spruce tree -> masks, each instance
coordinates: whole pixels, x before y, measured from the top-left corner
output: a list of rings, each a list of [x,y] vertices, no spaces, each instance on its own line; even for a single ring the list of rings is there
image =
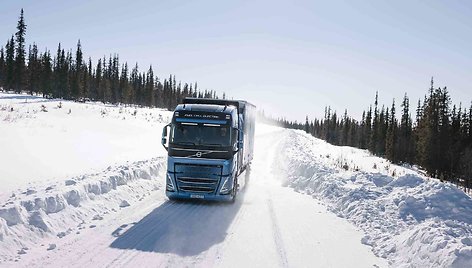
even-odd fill
[[[367,136],[366,131],[367,127],[366,118],[366,113],[367,112],[363,111],[361,120],[359,128],[360,128],[359,134],[357,136],[358,141],[358,145],[357,147],[362,149],[366,149],[366,143],[367,139],[366,138]]]
[[[397,161],[396,154],[397,145],[396,147],[396,140],[397,142],[396,135],[397,137],[396,131],[397,125],[395,112],[395,101],[393,100],[392,106],[390,112],[390,118],[387,119],[388,123],[388,127],[386,135],[386,158],[390,160],[394,163],[398,162]]]
[[[399,130],[398,139],[398,148],[397,153],[398,161],[402,162],[413,163],[413,158],[414,154],[413,147],[412,126],[412,122],[409,110],[409,99],[406,93],[405,93],[402,104],[401,103],[402,112]]]
[[[345,146],[348,144],[349,126],[349,121],[347,111],[347,109],[346,108],[341,122],[341,130],[340,141],[340,145]]]
[[[64,91],[64,98],[70,100],[70,99],[74,99],[71,93],[72,91],[73,70],[73,63],[72,50],[69,50],[65,55],[63,50],[63,52],[61,56],[64,58],[64,64],[62,72],[63,77]]]
[[[434,91],[434,82],[432,78],[431,82],[431,86],[429,90],[429,96],[425,96],[425,101],[423,102],[422,115],[418,124],[416,133],[418,137],[417,146],[417,151],[418,163],[432,176],[436,177],[438,174],[438,164],[437,151],[439,147],[438,142],[439,115],[438,110],[438,90]]]
[[[83,77],[83,56],[80,39],[79,39],[77,43],[77,46],[75,56],[75,63],[71,69],[72,73],[71,90],[71,95],[72,99],[77,100],[82,97],[83,97],[84,90]]]
[[[368,109],[366,117],[365,134],[365,148],[362,149],[369,149],[371,139],[372,127],[372,106],[369,106],[369,111]]]
[[[41,90],[43,97],[51,97],[52,91],[52,67],[51,56],[49,51],[45,51],[42,56],[41,59],[40,76],[40,80],[39,78]]]
[[[112,103],[116,103],[120,102],[121,94],[119,84],[120,86],[119,75],[119,57],[116,53],[112,58],[110,70],[111,91],[111,101]]]
[[[102,90],[103,88],[102,83],[103,77],[102,64],[101,59],[98,59],[98,60],[95,71],[94,88],[95,88],[93,96],[94,101],[95,100],[99,100],[103,102],[105,101],[103,97],[103,94]]]
[[[108,61],[108,65],[107,67],[105,55],[103,58],[102,65],[102,71],[103,73],[100,85],[100,89],[99,90],[101,94],[101,100],[104,104],[112,101],[111,98],[112,94],[111,89],[112,64],[111,54]]]
[[[375,154],[380,156],[384,156],[385,154],[385,145],[386,137],[388,126],[388,112],[389,114],[388,107],[386,110],[384,106],[382,106],[379,116],[377,127],[377,141],[375,147]]]
[[[310,131],[309,127],[309,123],[308,116],[306,116],[305,124],[305,128],[304,129],[306,133],[309,133]]]
[[[471,145],[472,145],[472,103],[471,101],[471,105],[469,109],[468,118],[469,125],[468,128],[468,134],[467,143]]]
[[[24,13],[22,8],[20,16],[17,26],[16,39],[15,69],[14,77],[15,91],[20,92],[26,89],[27,83],[26,70],[25,59],[26,61],[25,41],[26,29],[26,25],[24,19]]]
[[[150,66],[147,73],[146,78],[145,91],[146,101],[145,105],[150,106],[154,103],[154,98],[153,100],[154,94],[153,96],[154,86],[154,75],[153,71],[152,66]]]
[[[374,113],[373,118],[372,127],[369,145],[369,150],[374,154],[378,153],[377,152],[378,135],[379,131],[379,122],[378,103],[378,92],[376,92],[374,107]]]
[[[449,133],[450,134],[448,143],[449,147],[445,149],[446,155],[443,159],[447,161],[446,163],[441,166],[441,171],[445,176],[449,177],[457,172],[458,168],[457,164],[459,163],[460,159],[461,152],[463,149],[461,129],[462,115],[462,109],[460,106],[457,110],[454,104],[451,114],[451,123]],[[453,179],[456,176],[452,176]]]
[[[92,60],[89,56],[86,78],[84,86],[84,96],[85,96],[90,99],[94,99],[95,94],[94,93],[95,89],[93,85],[94,84],[93,79],[93,73]]]
[[[138,89],[138,64],[136,63],[131,72],[130,81],[131,79],[131,91],[133,92],[134,98],[134,104],[139,104],[140,102],[140,93]]]
[[[6,79],[6,65],[5,60],[4,49],[2,46],[0,49],[0,90],[4,90]]]
[[[38,56],[38,50],[36,45],[35,42],[31,48],[31,46],[29,47],[28,60],[27,70],[28,76],[28,88],[29,94],[38,93],[39,91],[39,87],[40,67],[39,63],[40,64]]]
[[[61,88],[60,81],[60,74],[62,66],[61,57],[61,43],[59,43],[58,46],[54,60],[54,64],[53,71],[54,69],[53,76],[54,83],[53,88],[53,97],[56,98],[61,97],[61,91],[60,86]]]
[[[15,74],[14,76],[15,70],[15,48],[14,37],[12,36],[10,40],[7,42],[6,49],[5,69],[6,68],[5,86],[7,90],[11,90],[14,88],[15,78]]]
[[[121,94],[120,98],[120,102],[126,104],[130,104],[131,102],[131,94],[130,87],[128,81],[128,65],[126,62],[122,67],[120,79],[120,90]]]
[[[459,141],[453,141],[453,139],[458,138],[460,134],[460,121],[458,122],[455,130],[458,136],[456,138],[451,131],[451,122],[450,103],[450,99],[448,91],[446,87],[442,89],[438,88],[436,92],[437,104],[437,121],[438,119],[437,128],[437,148],[434,148],[435,154],[435,165],[440,172],[444,176],[448,176],[451,174],[452,166],[451,167],[454,156],[451,147],[453,143]],[[459,108],[459,111],[454,111],[458,114],[454,115],[460,120],[461,108]]]

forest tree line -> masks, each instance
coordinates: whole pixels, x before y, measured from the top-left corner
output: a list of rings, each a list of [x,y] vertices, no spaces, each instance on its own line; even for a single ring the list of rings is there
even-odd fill
[[[368,150],[374,155],[386,158],[393,163],[402,164],[419,165],[426,171],[429,176],[452,182],[468,189],[472,188],[472,102],[470,108],[453,105],[447,87],[434,87],[433,78],[430,87],[423,101],[418,100],[415,112],[415,120],[412,119],[409,97],[405,94],[400,105],[399,116],[397,120],[397,105],[394,99],[390,107],[379,107],[377,92],[373,105],[363,112],[362,119],[358,121],[349,116],[346,109],[343,114],[339,115],[329,107],[325,108],[324,118],[311,120],[307,117],[305,123],[278,120],[283,127],[302,129],[316,137],[335,145],[350,146]]]
[[[171,110],[186,97],[219,98],[214,90],[199,90],[196,83],[184,83],[177,81],[175,75],[171,75],[167,78],[162,80],[155,76],[151,65],[146,72],[140,72],[137,63],[133,66],[129,66],[127,62],[121,63],[117,54],[104,57],[93,63],[91,58],[84,59],[81,43],[79,39],[74,53],[71,49],[66,51],[60,44],[53,55],[49,49],[39,53],[38,46],[34,43],[29,46],[27,52],[25,43],[26,25],[22,9],[17,26],[17,31],[7,42],[5,46],[0,47],[0,90],[11,91],[19,93],[26,92],[30,94],[40,94],[47,98],[60,98],[77,101],[89,100],[115,104],[131,104],[143,106],[165,108]]]

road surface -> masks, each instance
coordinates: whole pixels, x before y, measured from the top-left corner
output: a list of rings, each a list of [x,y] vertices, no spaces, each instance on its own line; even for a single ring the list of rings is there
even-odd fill
[[[283,186],[279,178],[284,174],[274,174],[274,160],[278,154],[284,154],[284,148],[280,147],[281,141],[289,136],[283,134],[285,130],[277,128],[268,128],[256,132],[255,155],[250,172],[243,175],[247,182],[234,204],[223,204],[167,201],[162,189],[153,192],[142,201],[116,213],[105,216],[95,224],[76,233],[63,237],[54,250],[46,251],[42,248],[34,248],[16,264],[21,266],[106,267],[303,267],[383,267],[388,265],[385,260],[374,256],[369,247],[361,243],[362,233],[344,219],[340,218],[328,211],[324,205],[317,200]]]

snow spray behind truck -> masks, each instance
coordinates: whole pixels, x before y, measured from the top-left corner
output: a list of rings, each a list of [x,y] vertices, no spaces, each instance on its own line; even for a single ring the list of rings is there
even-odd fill
[[[193,98],[185,98],[183,104],[179,104],[175,109],[171,123],[164,127],[162,137],[162,144],[168,152],[168,160],[166,180],[166,195],[171,199],[197,199],[227,201],[234,201],[238,191],[238,176],[248,168],[253,157],[255,122],[255,106],[245,101]]]

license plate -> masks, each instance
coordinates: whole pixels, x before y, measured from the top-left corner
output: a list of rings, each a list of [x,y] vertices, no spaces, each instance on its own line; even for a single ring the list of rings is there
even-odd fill
[[[203,199],[204,199],[204,195],[195,194],[191,194],[190,197],[190,198]]]

